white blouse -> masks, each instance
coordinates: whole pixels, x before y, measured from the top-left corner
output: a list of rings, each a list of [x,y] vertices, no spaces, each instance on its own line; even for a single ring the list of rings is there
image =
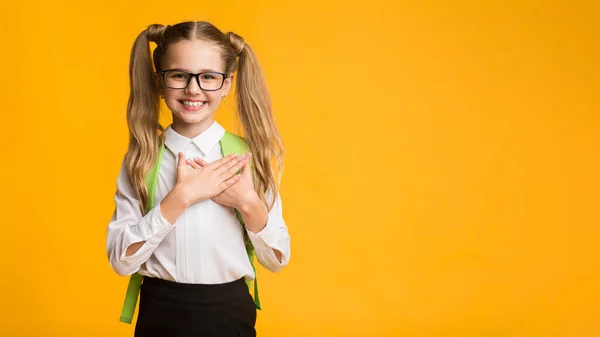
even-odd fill
[[[222,158],[220,141],[226,130],[215,121],[208,129],[193,139],[187,138],[175,132],[170,125],[166,130],[166,146],[159,172],[155,195],[155,207],[143,217],[139,209],[139,204],[131,185],[123,161],[117,181],[117,188],[115,196],[115,210],[107,229],[107,255],[111,266],[119,275],[126,276],[137,272],[142,275],[183,283],[208,284],[216,284],[234,281],[242,277],[252,280],[255,276],[245,249],[243,233],[245,229],[254,246],[258,262],[270,271],[277,272],[288,264],[290,256],[290,237],[282,213],[281,197],[278,193],[273,209],[269,212],[267,225],[257,235],[242,227],[236,217],[233,209],[219,204],[209,199],[193,204],[182,213],[174,224],[170,224],[162,215],[158,206],[163,199],[173,188],[176,182],[177,153],[183,152],[188,160],[198,156],[209,163]],[[146,241],[134,255],[126,256],[126,250],[131,244]],[[279,250],[283,261],[278,260],[273,249]]]

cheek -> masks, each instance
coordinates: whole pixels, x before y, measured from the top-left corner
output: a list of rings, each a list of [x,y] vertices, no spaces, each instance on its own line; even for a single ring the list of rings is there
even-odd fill
[[[210,92],[206,92],[206,96],[208,100],[214,103],[215,102],[220,102],[222,94],[221,91],[212,91]]]
[[[172,90],[166,89],[163,93],[165,97],[165,100],[176,100],[179,95],[180,94]]]

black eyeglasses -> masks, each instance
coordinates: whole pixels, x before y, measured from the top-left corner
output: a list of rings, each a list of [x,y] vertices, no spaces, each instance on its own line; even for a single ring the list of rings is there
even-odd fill
[[[224,83],[225,78],[227,78],[227,74],[218,72],[204,72],[195,74],[186,72],[178,69],[173,69],[171,70],[166,70],[160,71],[163,78],[164,83],[166,87],[174,89],[183,89],[187,88],[192,78],[195,78],[199,87],[203,90],[208,91],[215,91],[221,89]]]

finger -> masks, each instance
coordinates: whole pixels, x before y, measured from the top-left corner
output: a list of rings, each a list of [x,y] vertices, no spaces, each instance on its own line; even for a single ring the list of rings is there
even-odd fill
[[[198,157],[195,157],[194,160],[196,163],[203,167],[209,165],[209,163],[205,161]]]
[[[218,173],[222,176],[229,178],[228,177],[232,176],[238,172],[244,166],[247,161],[244,156],[239,156],[237,160],[233,161],[221,166],[218,170]]]
[[[188,165],[192,167],[193,169],[197,169],[202,167],[196,162],[193,160],[189,159],[186,161]]]
[[[186,163],[185,158],[183,152],[179,152],[178,155],[178,168],[180,168],[185,167]]]
[[[252,178],[250,163],[250,160],[251,154],[248,154],[248,158],[246,161],[246,162],[243,167],[242,175],[246,178]]]
[[[223,164],[216,168],[215,171],[217,171],[217,173],[222,174],[231,168],[237,165],[240,161],[244,160],[245,156],[243,155],[237,155],[234,159]]]
[[[241,176],[241,174],[235,174],[235,175],[228,179],[224,181],[220,184],[220,186],[222,190],[223,191],[227,189],[232,186],[240,180]]]
[[[206,166],[212,169],[217,169],[221,166],[230,162],[238,157],[238,154],[234,153],[233,153],[229,155],[221,158],[207,165]]]

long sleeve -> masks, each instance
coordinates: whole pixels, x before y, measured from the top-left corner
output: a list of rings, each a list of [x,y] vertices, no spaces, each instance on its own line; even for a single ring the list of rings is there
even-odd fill
[[[290,242],[290,236],[286,224],[282,215],[282,207],[281,196],[278,194],[273,207],[268,215],[268,220],[266,226],[259,232],[255,234],[246,229],[249,237],[254,246],[257,259],[262,266],[273,272],[278,272],[289,263],[291,251]],[[280,262],[272,249],[278,250],[282,257]]]
[[[147,261],[159,244],[175,226],[169,223],[163,216],[158,205],[142,217],[139,207],[139,202],[131,185],[123,162],[117,181],[117,190],[115,194],[115,209],[107,229],[106,253],[112,268],[121,276],[131,275],[139,270],[141,265]],[[126,256],[127,249],[132,243],[145,241],[142,247],[134,254],[130,256]]]

